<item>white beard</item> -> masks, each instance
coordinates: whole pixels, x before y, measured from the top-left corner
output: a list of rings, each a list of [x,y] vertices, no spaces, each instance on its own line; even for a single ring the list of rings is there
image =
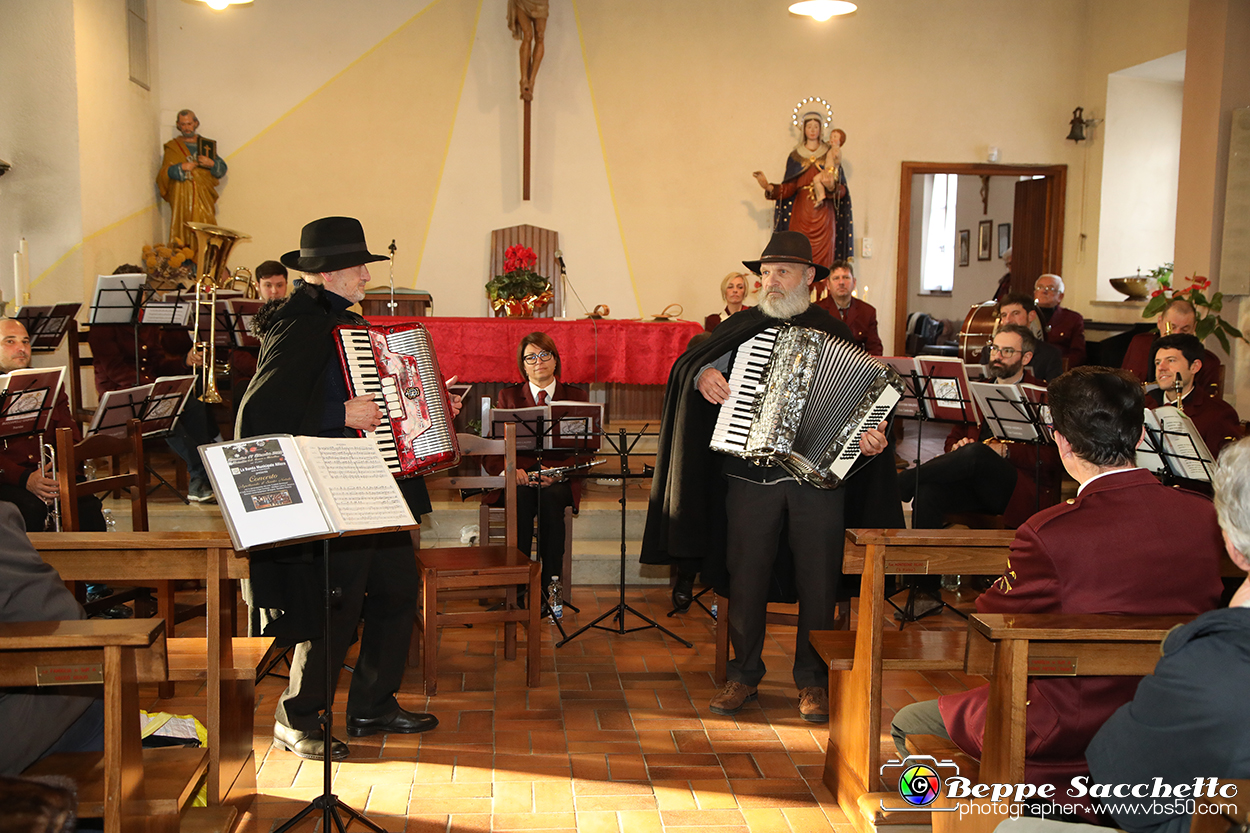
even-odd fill
[[[805,284],[801,284],[794,289],[779,296],[767,293],[762,295],[759,305],[760,310],[770,318],[783,319],[793,318],[806,310],[810,305],[810,288]]]

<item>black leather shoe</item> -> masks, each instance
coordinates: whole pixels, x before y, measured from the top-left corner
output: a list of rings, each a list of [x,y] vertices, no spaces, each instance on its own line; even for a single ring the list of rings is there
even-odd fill
[[[273,732],[274,738],[274,747],[291,752],[302,758],[313,760],[324,760],[325,748],[323,731],[319,729],[309,732],[305,732],[291,728],[279,723],[275,723]],[[331,738],[331,760],[342,760],[348,757],[349,751],[347,744],[335,738]]]
[[[679,576],[673,588],[671,595],[673,606],[676,612],[684,613],[688,611],[693,601],[693,585],[694,581],[693,577],[688,578]]]
[[[433,714],[410,712],[400,708],[390,715],[376,718],[359,718],[347,717],[347,731],[350,736],[359,737],[382,733],[419,733],[435,728],[438,724],[438,720]]]

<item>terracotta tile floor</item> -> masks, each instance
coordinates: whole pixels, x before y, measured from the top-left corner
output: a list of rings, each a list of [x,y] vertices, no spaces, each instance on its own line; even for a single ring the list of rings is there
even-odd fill
[[[850,825],[820,781],[828,727],[801,720],[789,671],[794,628],[770,626],[765,658],[771,670],[757,699],[734,718],[711,714],[707,705],[714,692],[713,621],[698,608],[670,619],[667,587],[626,590],[626,602],[695,644],[690,650],[652,628],[625,634],[594,629],[556,650],[549,622],[542,625],[542,686],[526,688],[522,647],[516,661],[504,661],[499,635],[490,627],[444,629],[440,648],[438,695],[428,699],[421,694],[419,672],[411,668],[398,698],[406,709],[435,712],[442,724],[424,735],[351,739],[351,758],[334,766],[334,793],[388,831],[578,830],[641,833],[648,831],[851,831]],[[271,749],[273,706],[286,681],[269,676],[258,685],[255,748],[258,766],[258,796],[240,829],[246,833],[272,830],[321,791],[322,765]],[[894,708],[975,682],[961,675],[901,673],[884,676],[885,728]],[[618,603],[616,587],[575,587],[572,600],[582,611],[565,615],[569,633]],[[202,710],[203,694],[188,687],[157,707],[177,713]],[[924,627],[963,628],[963,620],[948,612],[924,619]],[[341,675],[335,733],[344,738],[342,710],[349,674]],[[307,818],[296,830],[321,830]],[[627,614],[626,627],[644,624]]]

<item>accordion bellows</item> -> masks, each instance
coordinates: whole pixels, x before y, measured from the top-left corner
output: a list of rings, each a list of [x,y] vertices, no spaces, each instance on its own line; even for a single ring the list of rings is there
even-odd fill
[[[737,347],[729,380],[730,398],[722,405],[710,447],[716,451],[747,459],[761,465],[779,465],[800,479],[821,488],[837,488],[845,479],[860,456],[859,440],[862,434],[885,419],[902,396],[903,382],[896,372],[856,346],[818,330],[794,326],[771,327]]]

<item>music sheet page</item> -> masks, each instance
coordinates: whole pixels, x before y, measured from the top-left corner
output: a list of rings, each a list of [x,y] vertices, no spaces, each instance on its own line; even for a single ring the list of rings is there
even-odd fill
[[[350,439],[299,437],[298,442],[310,474],[335,528],[343,531],[372,529],[385,530],[416,523],[404,500],[393,475],[388,469],[374,440],[370,438]]]

